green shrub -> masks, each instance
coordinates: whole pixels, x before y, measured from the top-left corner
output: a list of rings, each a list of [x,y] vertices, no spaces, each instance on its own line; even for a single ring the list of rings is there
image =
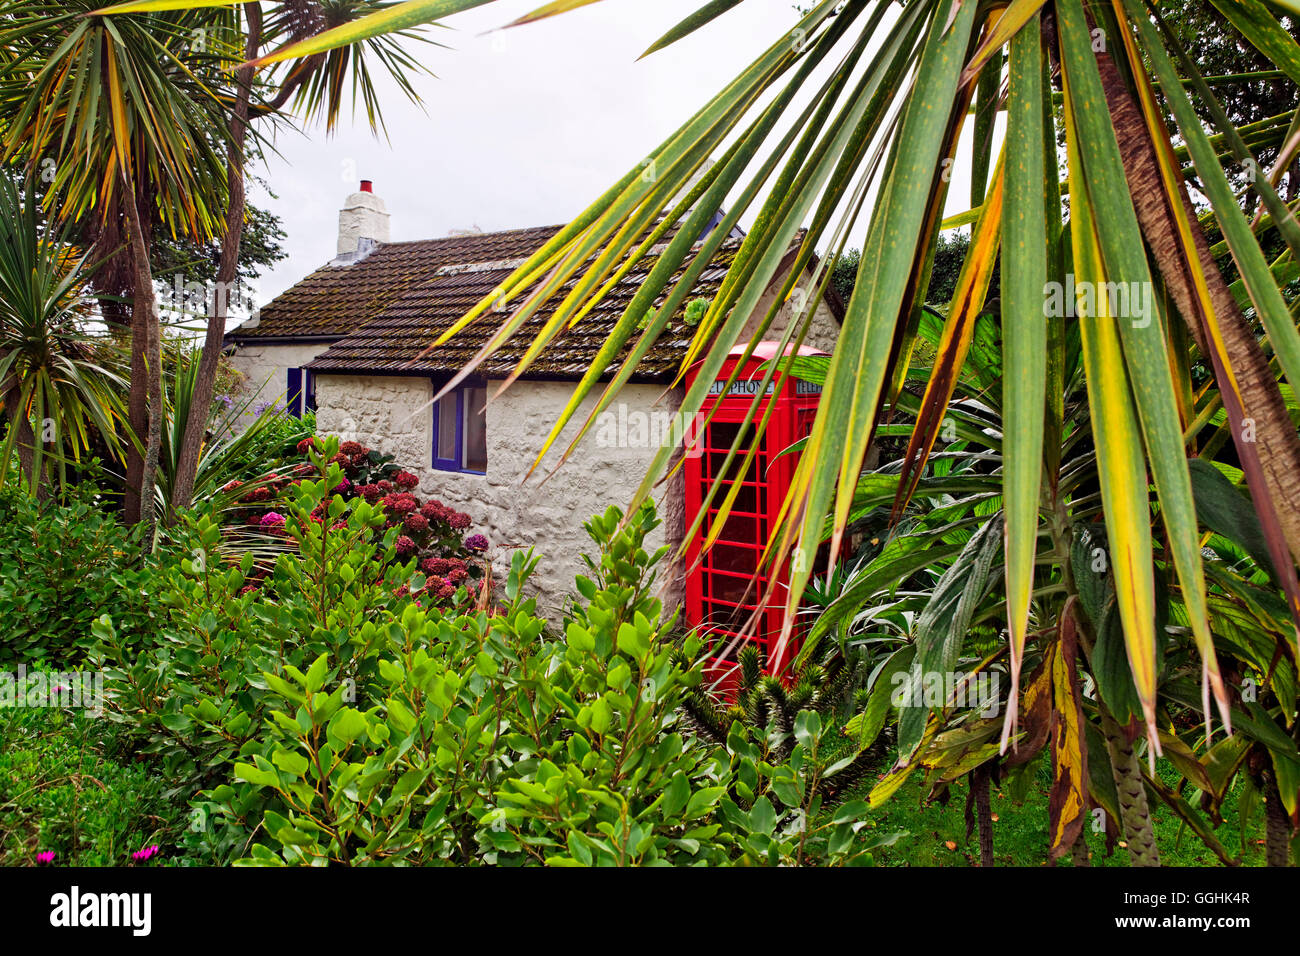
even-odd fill
[[[301,482],[283,534],[295,540],[297,550],[280,554],[270,575],[252,587],[253,555],[247,551],[233,564],[221,552],[221,527],[211,515],[190,520],[183,558],[170,563],[160,581],[167,618],[150,647],[138,648],[124,641],[115,621],[107,616],[96,622],[96,663],[104,670],[107,716],[130,729],[140,751],[154,757],[177,795],[186,800],[227,776],[233,763],[265,733],[268,686],[263,674],[306,665],[324,652],[340,661],[342,678],[359,684],[371,678],[383,627],[412,577],[414,565],[390,565],[395,528],[376,540],[374,533],[384,525],[383,511],[358,498],[345,503],[340,496],[327,497],[326,488],[338,484],[339,466],[330,464],[326,479]],[[311,513],[324,502],[328,521],[312,521]]]
[[[867,808],[860,803],[824,813],[818,783],[828,769],[821,757],[825,729],[813,711],[797,715],[787,760],[776,762],[766,740],[735,723],[725,748],[695,735],[683,724],[683,703],[700,682],[700,639],[691,637],[680,647],[663,640],[675,625],[651,595],[656,561],[641,545],[658,522],[647,509],[625,524],[613,508],[587,525],[602,555],[592,577],[577,581],[583,596],[561,640],[552,637],[521,588],[537,559],[516,553],[504,588],[505,606],[491,617],[485,610],[424,608],[410,602],[377,630],[382,647],[373,667],[362,674],[327,650],[303,667],[289,665],[265,671],[267,729],[242,750],[230,781],[212,789],[196,804],[214,832],[240,835],[215,842],[226,847],[257,837],[239,863],[260,865],[349,863],[557,865],[767,864],[869,862],[872,842],[855,838]],[[344,675],[359,675],[354,689]]]
[[[262,550],[280,544],[283,512],[297,500],[298,487],[309,475],[322,480],[331,466],[340,469],[337,483],[327,487],[346,502],[359,498],[385,509],[385,521],[375,529],[376,540],[395,527],[399,529],[388,559],[402,565],[415,558],[426,583],[418,597],[425,603],[444,603],[450,600],[462,584],[470,587],[487,572],[487,563],[481,558],[491,544],[482,534],[469,534],[471,517],[437,500],[421,501],[416,495],[420,477],[395,464],[393,457],[354,442],[329,436],[319,439],[311,435],[301,440],[278,472],[264,474],[247,484],[236,479],[223,489],[234,503],[223,510],[227,540],[240,540]],[[319,503],[310,516],[316,521],[325,521],[324,505]],[[253,574],[254,585],[261,576]]]
[[[537,559],[516,553],[495,609],[478,606],[463,585],[448,604],[432,606],[416,561],[394,561],[397,527],[389,527],[382,505],[333,493],[343,475],[332,440],[311,456],[323,477],[294,485],[281,534],[293,541],[258,588],[249,587],[253,556],[223,557],[221,527],[210,516],[189,520],[184,557],[169,564],[162,579],[167,620],[150,648],[127,647],[110,616],[96,622],[97,660],[105,672],[106,711],[159,766],[172,798],[193,803],[186,849],[200,859],[261,864],[769,864],[869,862],[873,841],[859,835],[865,804],[825,808],[823,779],[839,771],[828,751],[829,732],[816,712],[798,713],[786,735],[734,722],[722,742],[697,733],[683,706],[701,685],[701,640],[680,632],[653,595],[660,552],[647,554],[644,538],[659,524],[650,508],[626,520],[615,508],[587,523],[597,551],[562,634],[554,634],[522,591]]]
[[[39,501],[17,488],[0,493],[0,641],[0,667],[23,661],[59,667],[78,664],[92,643],[91,623],[102,614],[111,614],[126,645],[136,646],[154,626],[157,609],[153,598],[156,564],[142,558],[137,535],[122,528],[96,497],[90,485],[69,489],[67,499]]]

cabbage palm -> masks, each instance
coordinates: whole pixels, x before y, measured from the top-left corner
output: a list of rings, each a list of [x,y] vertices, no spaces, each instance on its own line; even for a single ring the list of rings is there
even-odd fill
[[[38,199],[31,190],[24,197],[7,177],[0,177],[0,391],[9,431],[0,449],[0,482],[9,472],[9,464],[16,450],[23,478],[34,494],[46,491],[46,470],[54,472],[62,486],[68,462],[80,462],[92,444],[96,430],[112,450],[120,449],[117,431],[121,408],[116,394],[124,383],[115,368],[113,343],[86,330],[95,306],[86,289],[90,271],[86,255],[69,246],[57,230],[45,227]]]
[[[296,442],[312,434],[310,423],[290,418],[283,408],[271,404],[241,426],[257,396],[251,396],[214,413],[210,402],[202,417],[204,432],[210,431],[215,437],[205,444],[195,474],[189,499],[182,505],[178,503],[176,495],[180,458],[197,396],[200,365],[199,357],[191,351],[178,349],[165,393],[167,413],[155,490],[159,517],[168,525],[174,525],[182,508],[205,506],[220,510],[231,507],[235,501],[257,486],[263,475],[248,475],[250,459],[258,463],[260,450],[267,446],[269,437],[275,436],[291,451]],[[240,491],[226,488],[235,479],[243,482]],[[284,433],[283,428],[287,423],[295,430]],[[283,454],[287,449],[282,447],[274,451]]]
[[[168,499],[174,508],[189,507],[208,435],[206,410],[211,402],[227,317],[227,295],[237,278],[240,245],[245,224],[245,184],[246,146],[255,120],[286,120],[291,109],[305,121],[320,118],[332,131],[347,99],[362,104],[373,129],[383,126],[373,70],[383,70],[411,100],[419,101],[409,76],[426,68],[400,45],[401,40],[418,38],[416,33],[400,29],[274,64],[260,72],[252,61],[269,45],[302,42],[389,7],[383,0],[292,0],[276,3],[204,4],[146,1],[108,6],[116,23],[173,10],[188,9],[190,29],[202,31],[233,65],[233,84],[225,98],[226,113],[214,133],[225,145],[225,168],[221,175],[228,197],[222,225],[216,230],[221,242],[212,315],[208,316],[202,356],[196,372],[194,398],[180,438]]]
[[[95,256],[104,262],[96,277],[97,288],[127,292],[131,301],[131,371],[128,419],[136,440],[128,444],[126,516],[152,527],[154,510],[140,505],[152,500],[163,418],[161,334],[150,265],[151,223],[161,220],[174,234],[201,241],[213,235],[224,200],[221,157],[213,144],[213,131],[221,129],[221,103],[210,84],[221,58],[204,53],[202,70],[189,62],[203,25],[194,13],[184,12],[114,20],[93,14],[96,4],[87,0],[53,3],[38,0],[0,1],[0,140],[5,158],[25,163],[30,178],[45,185],[49,213],[62,221],[75,222],[96,237]]]
[[[1077,313],[1103,508],[1126,650],[1151,748],[1160,750],[1156,716],[1156,608],[1151,513],[1154,504],[1201,658],[1203,699],[1213,694],[1226,724],[1230,708],[1213,647],[1188,463],[1187,338],[1211,370],[1293,623],[1300,626],[1300,511],[1300,438],[1286,412],[1279,381],[1300,386],[1300,334],[1280,288],[1300,246],[1300,225],[1266,174],[1252,177],[1265,217],[1248,220],[1223,165],[1262,169],[1250,149],[1268,143],[1287,153],[1297,124],[1286,114],[1238,132],[1164,23],[1156,0],[848,0],[820,0],[739,75],[443,335],[438,344],[506,302],[514,306],[463,376],[499,349],[554,294],[563,298],[516,366],[516,376],[638,262],[655,256],[650,272],[549,436],[548,450],[589,394],[600,394],[578,438],[615,397],[740,216],[755,207],[755,221],[679,372],[698,362],[700,373],[685,394],[682,420],[693,417],[803,226],[808,226],[787,279],[749,346],[764,336],[785,300],[818,301],[796,285],[820,244],[831,262],[860,218],[869,223],[859,270],[814,426],[768,557],[814,553],[829,516],[834,546],[844,538],[867,448],[905,378],[959,141],[969,123],[975,127],[971,204],[972,241],[918,427],[915,465],[924,462],[942,421],[999,253],[1003,279],[1000,310],[1006,357],[1004,469],[1006,597],[1012,684],[1019,682],[1032,591],[1045,461],[1057,460],[1063,391],[1048,346]],[[486,0],[410,0],[341,28],[276,50],[258,63],[301,56],[477,6]],[[1300,48],[1275,15],[1300,13],[1296,0],[1244,0],[1216,5],[1287,77],[1300,82]],[[1221,272],[1186,189],[1193,177],[1239,277],[1231,285]],[[721,17],[740,0],[714,0],[654,44],[650,53]],[[673,448],[662,449],[636,495],[643,499],[673,466]],[[1006,114],[1006,135],[997,160],[987,126],[995,109]],[[794,561],[791,612],[814,568]],[[523,20],[553,15],[595,0],[556,0]],[[811,317],[808,311],[783,334],[789,345],[801,342]],[[723,201],[731,202],[719,228],[695,243]],[[1001,746],[1015,739],[1017,696],[1014,692]],[[1267,261],[1262,242],[1277,236],[1284,245],[1280,260]],[[639,320],[662,294],[661,320],[639,329]],[[683,198],[676,198],[714,154],[721,154]],[[825,288],[830,270],[817,266],[812,292]],[[1066,137],[1062,182],[1057,132]]]
[[[808,625],[797,661],[821,654],[832,635],[840,647],[903,641],[876,667],[865,710],[850,723],[860,749],[870,746],[895,712],[899,761],[872,790],[872,803],[885,800],[920,769],[936,792],[965,777],[979,807],[992,769],[1003,775],[1027,772],[1029,761],[1046,751],[1053,774],[1047,830],[1053,857],[1072,852],[1077,864],[1087,861],[1081,833],[1093,806],[1105,809],[1135,866],[1160,863],[1148,800],[1164,802],[1226,864],[1235,860],[1213,831],[1229,793],[1250,794],[1235,781],[1252,778],[1268,809],[1269,865],[1286,865],[1290,827],[1281,794],[1300,783],[1300,753],[1286,726],[1298,702],[1295,665],[1285,651],[1288,613],[1278,595],[1264,534],[1249,502],[1233,484],[1241,472],[1206,455],[1229,424],[1210,389],[1192,397],[1200,456],[1190,463],[1196,511],[1205,546],[1209,617],[1218,655],[1242,681],[1233,702],[1234,735],[1211,744],[1188,717],[1200,707],[1194,646],[1186,640],[1187,603],[1177,588],[1159,589],[1157,698],[1160,740],[1172,768],[1203,795],[1199,807],[1161,779],[1148,748],[1146,767],[1126,728],[1140,711],[1117,624],[1116,577],[1106,561],[1096,446],[1090,427],[1079,332],[1072,328],[1053,359],[1062,365],[1064,388],[1060,465],[1045,476],[1056,503],[1037,541],[1029,627],[1038,638],[1026,648],[1025,714],[1015,752],[1002,756],[995,742],[1000,721],[981,711],[989,701],[950,700],[939,706],[894,707],[895,679],[915,693],[928,673],[1005,674],[1007,647],[998,638],[1007,614],[996,556],[1003,520],[1005,378],[994,320],[985,314],[976,319],[970,351],[949,405],[942,443],[921,475],[910,471],[913,449],[859,479],[850,521],[855,528],[873,527],[897,505],[902,487],[912,490],[910,503],[872,546]],[[829,360],[801,357],[794,373],[820,383]],[[909,417],[920,413],[923,401],[910,381],[896,408]],[[918,330],[931,345],[941,342],[945,323],[925,314]],[[879,436],[919,439],[909,423],[881,426]],[[1167,550],[1155,551],[1157,581],[1171,578]],[[979,814],[983,849],[991,850],[992,821]]]

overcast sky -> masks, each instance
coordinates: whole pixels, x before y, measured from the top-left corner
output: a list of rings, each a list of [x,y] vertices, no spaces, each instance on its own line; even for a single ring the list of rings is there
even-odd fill
[[[396,89],[385,86],[384,112],[389,137],[372,134],[363,116],[345,119],[331,136],[321,126],[279,133],[262,171],[276,198],[254,191],[251,198],[282,217],[288,258],[262,277],[258,295],[263,304],[335,255],[338,208],[363,178],[373,180],[375,192],[388,203],[393,241],[437,238],[455,229],[481,228],[486,231],[560,223],[569,220],[646,155],[774,41],[799,22],[792,0],[748,0],[684,41],[639,62],[637,58],[654,39],[702,4],[702,0],[606,0],[540,23],[504,31],[488,31],[540,5],[540,0],[504,0],[444,21],[449,28],[432,34],[449,49],[416,43],[413,48],[436,75],[414,78],[425,107],[414,106]],[[955,195],[969,190],[954,182]]]

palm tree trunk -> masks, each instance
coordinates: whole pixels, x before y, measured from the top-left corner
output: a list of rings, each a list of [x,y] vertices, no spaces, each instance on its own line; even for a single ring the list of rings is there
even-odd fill
[[[176,510],[190,507],[200,455],[207,428],[228,310],[228,291],[233,289],[238,276],[239,255],[245,221],[246,199],[244,167],[244,155],[254,69],[246,65],[238,71],[238,92],[231,123],[228,151],[228,202],[226,226],[212,299],[212,310],[206,332],[193,394],[182,438],[170,507]],[[261,36],[261,13],[257,3],[247,3],[244,8],[247,17],[248,35],[245,52],[245,62],[257,58]]]
[[[1262,786],[1264,801],[1266,829],[1266,864],[1270,867],[1285,867],[1289,865],[1289,848],[1292,832],[1291,824],[1281,798],[1275,773],[1271,770],[1265,770],[1262,775]]]
[[[11,386],[5,390],[5,411],[10,423],[10,427],[16,430],[14,442],[17,450],[21,474],[27,487],[32,487],[33,479],[35,437],[28,416],[20,406],[21,396],[16,381],[10,379]],[[38,482],[36,490],[39,497],[40,487]]]
[[[1072,865],[1076,867],[1091,867],[1089,850],[1085,834],[1082,829],[1071,848],[1071,857]]]
[[[132,311],[130,359],[131,374],[128,389],[128,408],[127,421],[129,432],[126,451],[125,494],[123,517],[128,524],[140,522],[143,512],[141,497],[145,472],[145,450],[141,444],[147,440],[148,422],[148,389],[146,376],[148,331],[146,317],[137,318],[138,304]]]
[[[1215,263],[1183,183],[1178,194],[1190,222],[1200,268],[1204,272],[1210,298],[1243,403],[1254,423],[1254,442],[1236,426],[1232,434],[1249,481],[1253,470],[1247,465],[1257,452],[1263,488],[1250,486],[1257,505],[1262,506],[1266,495],[1273,501],[1280,528],[1293,558],[1300,562],[1300,510],[1288,505],[1300,499],[1300,437],[1291,421],[1277,381],[1260,346]],[[1158,160],[1145,120],[1109,55],[1100,52],[1097,57],[1110,114],[1120,147],[1129,189],[1143,234],[1151,248],[1162,278],[1203,354],[1210,355],[1191,273],[1179,240],[1177,224],[1159,170]],[[1219,381],[1226,405],[1230,397],[1227,383]]]
[[[139,196],[131,187],[130,180],[124,170],[121,179],[124,192],[123,200],[131,232],[134,290],[132,313],[131,425],[134,430],[138,382],[142,382],[146,392],[146,411],[147,435],[143,459],[139,464],[139,484],[132,484],[130,463],[128,467],[128,487],[137,489],[137,520],[144,528],[146,547],[152,547],[157,517],[154,499],[154,485],[160,451],[163,409],[161,336],[150,265],[139,206]],[[130,456],[139,455],[134,446]]]
[[[995,865],[993,850],[993,830],[990,800],[990,774],[986,765],[982,765],[971,772],[970,785],[974,789],[975,811],[979,837],[981,867],[991,867]]]
[[[1149,806],[1140,763],[1134,752],[1132,743],[1110,713],[1103,707],[1101,711],[1102,730],[1107,742],[1112,772],[1118,796],[1122,828],[1132,866],[1160,866],[1158,847],[1155,842]]]

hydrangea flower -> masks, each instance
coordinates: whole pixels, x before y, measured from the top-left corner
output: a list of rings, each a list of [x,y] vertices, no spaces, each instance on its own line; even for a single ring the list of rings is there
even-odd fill
[[[419,506],[417,499],[409,493],[400,492],[386,495],[382,501],[385,508],[400,515],[405,515],[416,510]]]
[[[405,535],[401,535],[396,539],[395,548],[399,555],[407,556],[416,552],[416,544],[412,539]]]
[[[268,529],[278,529],[284,527],[286,520],[285,516],[276,512],[269,512],[261,518],[260,523],[261,527]]]
[[[489,547],[489,541],[484,535],[476,533],[466,538],[464,544],[467,549],[478,551],[486,551]]]
[[[409,490],[419,485],[419,478],[415,474],[405,471],[400,471],[394,476],[393,481],[398,487]]]
[[[436,557],[430,557],[423,560],[420,565],[421,570],[430,576],[441,577],[446,576],[458,570],[464,570],[466,566],[462,560],[454,558]]]

